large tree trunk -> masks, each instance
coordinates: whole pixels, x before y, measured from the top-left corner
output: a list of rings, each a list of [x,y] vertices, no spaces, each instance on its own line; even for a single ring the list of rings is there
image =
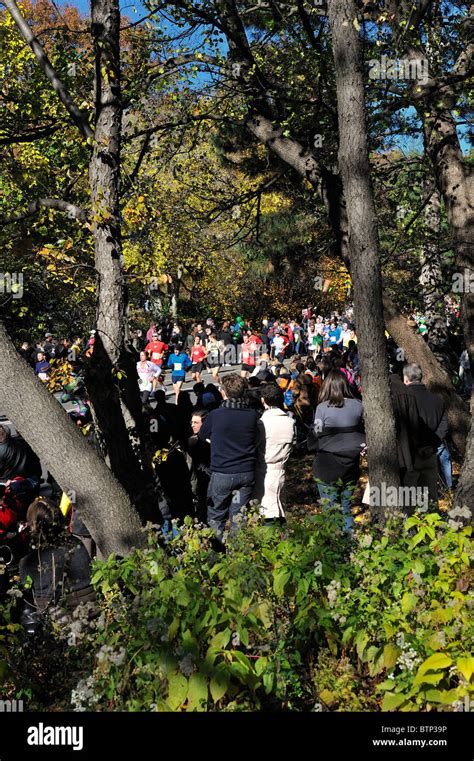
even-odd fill
[[[126,556],[135,547],[144,545],[145,540],[138,515],[132,506],[128,496],[100,457],[44,385],[35,376],[33,371],[17,353],[2,324],[0,322],[0,409],[6,413],[65,492],[74,493],[77,510],[102,554],[107,557],[111,552]]]
[[[329,0],[328,8],[336,75],[339,129],[339,160],[346,201],[349,235],[349,253],[354,293],[355,316],[359,340],[358,344],[364,394],[364,414],[369,465],[369,476],[371,487],[398,486],[399,480],[395,423],[391,399],[384,331],[380,261],[375,209],[371,182],[365,119],[362,56],[358,36],[354,24],[357,13],[355,2],[344,0]]]
[[[110,466],[130,495],[135,496],[143,489],[143,472],[132,442],[131,433],[139,432],[142,421],[135,364],[126,347],[127,333],[127,291],[124,280],[119,201],[122,112],[120,80],[120,13],[118,0],[91,0],[91,27],[95,56],[95,123],[94,146],[89,168],[89,174],[97,283],[97,335],[93,356],[87,366],[86,383],[94,409],[95,418],[105,443]]]

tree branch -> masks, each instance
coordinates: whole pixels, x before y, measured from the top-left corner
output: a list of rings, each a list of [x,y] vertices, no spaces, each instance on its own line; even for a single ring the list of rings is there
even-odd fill
[[[72,119],[85,138],[93,138],[94,134],[90,126],[86,117],[75,104],[67,89],[60,79],[40,43],[33,33],[28,24],[22,15],[15,0],[1,0],[8,10],[18,29],[25,42],[29,45],[33,52],[41,69],[47,78]]]
[[[52,209],[66,213],[70,216],[81,221],[87,221],[87,213],[81,208],[73,204],[60,199],[46,198],[39,198],[29,204],[26,210],[21,214],[10,216],[0,216],[0,225],[3,226],[15,223],[23,220],[35,215],[42,208]]]

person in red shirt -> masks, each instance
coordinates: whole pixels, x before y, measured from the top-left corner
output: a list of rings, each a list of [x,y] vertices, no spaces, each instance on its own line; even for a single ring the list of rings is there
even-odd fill
[[[241,346],[241,360],[242,362],[241,377],[246,378],[248,373],[252,373],[256,365],[256,360],[257,344],[254,340],[254,335],[251,339],[247,333],[244,337],[243,343]]]
[[[192,368],[191,366],[192,379],[196,382],[201,382],[201,374],[205,364],[207,353],[201,342],[201,339],[197,334],[194,339],[194,344],[191,348],[191,354]]]
[[[147,353],[151,362],[156,365],[161,366],[163,362],[164,354],[168,349],[168,345],[159,339],[159,335],[155,332],[152,336],[152,340],[146,345],[145,350]]]

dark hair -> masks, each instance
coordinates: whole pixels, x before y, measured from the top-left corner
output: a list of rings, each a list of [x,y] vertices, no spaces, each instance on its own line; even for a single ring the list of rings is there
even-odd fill
[[[205,393],[209,393],[213,395],[217,401],[221,402],[222,401],[222,397],[221,396],[218,388],[214,383],[210,382],[205,387],[204,391]]]
[[[196,382],[193,386],[193,392],[197,395],[204,392],[205,386],[203,382],[199,381],[200,382]]]
[[[318,403],[327,402],[329,406],[340,407],[344,407],[344,400],[348,398],[355,398],[351,390],[346,375],[339,370],[332,369],[327,375],[321,387]]]
[[[58,508],[49,500],[43,497],[37,497],[30,505],[27,511],[26,518],[33,539],[50,541],[60,535],[65,530],[64,521]]]
[[[277,385],[273,383],[269,383],[267,384],[263,384],[259,390],[261,397],[265,402],[269,406],[273,407],[277,407],[283,410],[284,400],[284,394],[282,389]]]
[[[305,367],[304,363],[300,362],[298,362],[295,364],[295,368],[298,373],[299,374],[304,373],[305,369]]]
[[[206,418],[209,413],[209,410],[204,409],[200,409],[198,410],[193,410],[192,414],[193,418],[195,416],[199,417],[203,420]]]
[[[178,354],[182,352],[183,348],[183,344],[181,343],[176,343],[173,348],[174,353]]]
[[[155,398],[156,401],[158,406],[162,405],[166,403],[166,393],[164,389],[157,389],[154,394]]]
[[[312,372],[316,371],[317,368],[314,359],[310,357],[310,358],[307,359],[306,364],[306,369]]]
[[[248,384],[246,380],[235,373],[230,373],[223,378],[222,383],[227,398],[232,399],[239,399],[243,398],[248,387]]]
[[[261,385],[261,381],[258,377],[254,376],[253,376],[248,379],[248,383],[249,387],[257,387]]]

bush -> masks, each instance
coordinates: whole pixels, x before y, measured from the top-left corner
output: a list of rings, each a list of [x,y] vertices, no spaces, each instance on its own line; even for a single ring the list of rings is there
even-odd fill
[[[266,526],[252,513],[245,518],[246,526],[230,538],[226,555],[214,551],[211,532],[186,523],[179,537],[165,547],[158,546],[156,535],[150,532],[149,547],[123,560],[111,559],[95,565],[93,581],[100,597],[101,623],[88,635],[86,646],[95,652],[95,669],[72,693],[75,710],[175,711],[224,710],[388,710],[455,710],[472,690],[473,659],[469,654],[469,565],[470,528],[452,529],[437,515],[419,515],[404,522],[398,519],[372,534],[361,532],[355,546],[344,536],[338,512],[330,510],[286,527]]]
[[[472,596],[467,594],[472,576],[469,566],[472,528],[451,528],[438,514],[415,515],[404,522],[392,522],[378,539],[367,533],[359,535],[359,547],[351,556],[352,563],[337,572],[330,594],[330,603],[334,620],[338,622],[341,629],[341,642],[350,652],[359,672],[375,678],[383,673],[386,678],[377,685],[377,692],[383,696],[382,710],[419,710],[433,708],[462,706],[464,698],[471,694],[474,659],[471,655],[473,638],[472,617]]]

